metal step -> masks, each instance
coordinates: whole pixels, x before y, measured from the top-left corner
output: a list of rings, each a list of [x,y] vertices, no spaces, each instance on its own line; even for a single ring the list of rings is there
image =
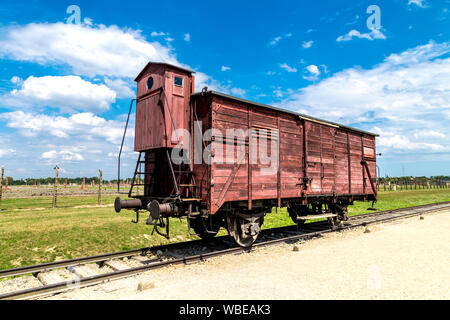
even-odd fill
[[[199,198],[181,198],[181,201],[200,201],[203,199]]]
[[[335,217],[338,215],[336,214],[317,214],[319,215],[315,215],[299,216],[298,215],[297,220],[308,220],[315,219],[328,218]]]

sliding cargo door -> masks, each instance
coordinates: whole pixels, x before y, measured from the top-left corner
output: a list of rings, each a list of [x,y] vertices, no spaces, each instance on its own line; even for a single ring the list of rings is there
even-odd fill
[[[363,161],[365,184],[365,194],[372,194],[377,195],[377,177],[376,156],[375,141],[375,137],[371,136],[362,136],[363,150]]]
[[[310,180],[309,194],[332,194],[335,189],[335,161],[334,157],[335,151],[334,140],[335,128],[323,125],[318,123],[306,121],[305,123],[306,143],[306,175]]]
[[[364,168],[361,162],[363,159],[363,151],[362,138],[360,134],[348,132],[348,139],[350,155],[349,159],[350,163],[350,172],[351,194],[364,194],[365,187],[364,186],[364,179],[365,175]]]

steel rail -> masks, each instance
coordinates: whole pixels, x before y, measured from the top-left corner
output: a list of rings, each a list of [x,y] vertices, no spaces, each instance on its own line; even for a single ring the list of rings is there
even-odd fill
[[[385,217],[382,217],[378,219],[358,222],[357,224],[346,225],[333,229],[329,228],[310,232],[306,230],[298,231],[300,233],[289,236],[255,243],[251,248],[234,247],[200,254],[183,257],[165,261],[159,261],[138,267],[91,276],[69,281],[61,282],[23,290],[0,294],[0,300],[7,299],[15,299],[34,298],[54,293],[60,293],[67,290],[78,288],[101,283],[105,281],[117,279],[141,273],[150,270],[170,265],[184,264],[198,261],[202,261],[212,257],[234,253],[249,252],[255,248],[268,246],[280,243],[316,237],[323,234],[347,230],[363,226],[406,218],[426,213],[429,213],[450,208],[450,201],[444,202],[370,213],[360,215],[351,217],[351,220],[389,215],[406,211],[408,213]],[[114,253],[57,262],[1,271],[5,273],[14,271],[19,272],[29,270],[25,273],[30,273],[32,268],[35,268],[35,272],[46,270],[45,266],[50,266],[51,268],[69,266],[91,262],[105,261],[112,258],[129,257],[146,251],[169,246],[198,242],[202,240],[196,240],[194,241],[151,247]],[[265,229],[266,232],[273,232],[274,229]],[[286,233],[292,234],[292,231],[285,230]],[[215,239],[223,238],[227,238],[224,236]]]

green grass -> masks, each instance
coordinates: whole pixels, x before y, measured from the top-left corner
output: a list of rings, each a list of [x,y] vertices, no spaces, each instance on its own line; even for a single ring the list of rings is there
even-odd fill
[[[152,227],[145,225],[146,216],[141,214],[141,221],[137,224],[130,223],[135,217],[134,212],[124,210],[120,214],[116,213],[111,205],[116,197],[112,196],[103,196],[103,203],[111,206],[104,207],[88,207],[74,208],[74,206],[92,205],[97,203],[97,196],[87,196],[83,197],[59,197],[57,209],[50,209],[52,202],[52,198],[35,198],[7,199],[2,201],[2,209],[0,213],[0,269],[3,269],[103,253],[137,248],[171,242],[186,241],[197,237],[188,235],[186,220],[170,219],[171,237],[169,241],[155,234],[151,237]],[[379,201],[374,206],[380,210],[386,210],[435,202],[450,201],[450,189],[435,189],[433,190],[414,190],[391,192],[380,192]],[[265,218],[264,229],[293,224],[285,208],[279,208],[277,214],[275,207]],[[350,215],[366,213],[371,202],[356,202],[349,210]],[[220,234],[226,234],[226,230],[221,229]]]

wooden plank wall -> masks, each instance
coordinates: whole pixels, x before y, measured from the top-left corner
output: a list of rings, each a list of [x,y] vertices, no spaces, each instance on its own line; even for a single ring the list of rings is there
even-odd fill
[[[299,198],[303,192],[314,195],[327,195],[372,194],[370,183],[367,179],[364,188],[364,178],[368,178],[361,160],[375,154],[375,137],[320,123],[305,120],[305,139],[303,139],[303,123],[297,116],[220,97],[213,96],[211,104],[211,125],[225,135],[227,129],[253,130],[250,138],[253,143],[249,149],[248,139],[216,140],[212,142],[216,157],[211,168],[211,186],[209,198],[212,213],[216,212],[222,204],[228,201],[248,201],[250,207],[253,200],[268,199],[276,199]],[[262,163],[260,158],[257,163],[249,164],[259,153],[258,146],[261,138],[269,133],[273,133],[269,136],[279,147],[279,156],[273,158],[275,165],[279,163],[279,170],[269,171],[270,163]],[[306,164],[306,176],[313,179],[307,191],[303,189],[304,170],[303,166],[304,160]],[[232,148],[234,155],[231,159],[223,158],[223,163],[218,163],[218,158],[226,155],[226,148]],[[376,178],[376,162],[368,160],[368,164],[372,178]],[[238,149],[245,153],[244,162],[237,164]],[[270,159],[270,145],[272,141],[267,139],[267,155]]]
[[[200,148],[200,152],[199,152],[201,163],[193,163],[193,171],[199,197],[210,206],[210,200],[209,196],[210,192],[210,185],[209,172],[210,168],[204,160],[203,156],[204,152],[203,144],[201,141],[197,142],[201,145],[195,145],[194,140],[194,134],[192,134],[192,144],[193,148]],[[202,98],[195,100],[196,107],[198,120],[202,123],[201,128],[202,128],[201,137],[203,137],[205,131],[211,128],[211,102]],[[195,123],[191,123],[191,132],[195,132],[195,130],[199,130],[199,128],[195,129],[194,127]],[[193,149],[192,157],[194,157],[196,152],[199,150]],[[193,113],[192,120],[195,122],[196,118]]]

